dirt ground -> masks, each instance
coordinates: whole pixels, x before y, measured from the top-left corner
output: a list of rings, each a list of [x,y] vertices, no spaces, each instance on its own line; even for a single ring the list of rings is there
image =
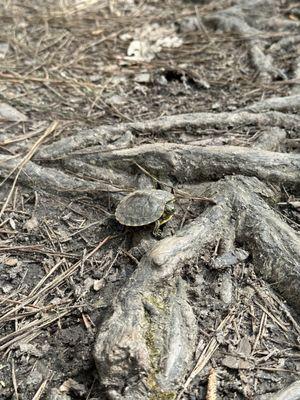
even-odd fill
[[[105,371],[101,382],[101,367],[96,368],[93,352],[98,329],[112,312],[126,284],[135,276],[146,250],[134,244],[140,229],[125,228],[114,219],[114,211],[120,196],[135,188],[135,177],[143,171],[146,177],[179,189],[192,188],[198,181],[176,173],[176,157],[173,175],[155,174],[156,153],[152,170],[141,162],[149,156],[137,150],[138,165],[126,167],[118,165],[118,172],[107,180],[97,176],[92,167],[99,152],[103,152],[104,167],[114,165],[108,157],[131,148],[147,149],[149,145],[189,146],[199,149],[233,147],[252,148],[267,127],[262,123],[227,123],[196,128],[193,123],[164,129],[134,128],[135,123],[188,113],[233,113],[271,98],[299,97],[300,71],[300,9],[297,1],[267,1],[262,19],[252,19],[251,29],[257,29],[264,48],[273,56],[274,66],[261,70],[249,55],[254,33],[223,28],[205,18],[240,3],[234,0],[202,1],[167,0],[163,1],[115,0],[25,0],[21,2],[2,0],[0,7],[0,150],[1,202],[0,223],[0,399],[29,400],[90,400],[114,398],[104,382],[112,378]],[[243,242],[235,240],[240,256],[220,267],[212,262],[223,242],[213,241],[187,261],[183,260],[178,276],[187,287],[187,302],[193,311],[197,327],[197,344],[193,351],[193,360],[172,394],[164,394],[156,389],[147,397],[121,395],[115,398],[184,399],[188,400],[243,399],[275,400],[274,394],[300,378],[300,330],[297,301],[285,294],[293,284],[288,280],[286,291],[266,277],[248,238]],[[294,176],[299,176],[295,159],[290,179],[272,177],[272,161],[264,173],[251,173],[253,169],[235,164],[232,172],[222,172],[222,178],[238,179],[239,174],[264,180],[277,194],[268,204],[299,240],[300,223],[299,182]],[[192,199],[178,198],[174,217],[162,229],[162,242],[176,236],[207,209],[194,190]],[[286,132],[284,140],[276,144],[277,154],[299,158],[300,121],[293,122],[300,109],[300,98],[297,103],[266,109],[289,116],[278,127]],[[202,182],[218,183],[222,169],[210,161],[203,169]],[[114,127],[116,132],[106,134],[97,142],[88,141],[92,132],[96,134],[104,126]],[[75,159],[63,157],[69,143],[59,141],[81,137],[69,152]],[[283,38],[290,42],[281,47]],[[84,187],[84,181],[88,182],[90,190]],[[300,280],[296,271],[293,280]],[[129,170],[130,180],[124,180]],[[204,364],[199,368],[199,356]]]

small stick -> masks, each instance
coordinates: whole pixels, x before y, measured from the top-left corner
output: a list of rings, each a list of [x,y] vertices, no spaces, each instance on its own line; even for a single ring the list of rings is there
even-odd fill
[[[18,386],[16,377],[15,370],[14,360],[12,358],[12,380],[15,393],[15,399],[17,400],[19,399],[18,390]]]
[[[44,134],[40,137],[27,154],[22,160],[9,174],[1,183],[1,186],[18,168],[18,171],[16,175],[11,188],[5,202],[4,203],[0,211],[0,218],[1,218],[7,206],[14,191],[17,181],[22,170],[25,165],[32,157],[45,138],[55,130],[58,125],[58,121],[54,121],[46,130]]]
[[[213,368],[211,368],[208,379],[207,391],[206,400],[217,400],[217,374],[215,369]]]
[[[50,376],[43,381],[37,391],[32,399],[33,400],[39,400],[41,397],[48,383],[52,378],[54,374],[52,373]]]
[[[204,197],[197,197],[193,196],[190,194],[179,189],[174,188],[173,186],[162,181],[161,181],[154,176],[140,165],[137,162],[133,161],[133,165],[134,164],[143,172],[148,176],[152,178],[153,180],[161,185],[162,185],[166,186],[170,188],[176,193],[182,197],[187,198],[193,200],[197,200],[207,202],[211,204],[216,205],[216,203],[212,198]]]
[[[193,380],[203,369],[218,348],[220,344],[214,336],[205,347],[198,359],[196,365],[187,378],[181,390],[177,395],[176,400],[181,400],[182,396],[185,391],[189,386]],[[215,332],[220,332],[221,330],[225,331],[228,324],[231,323],[234,317],[233,309],[222,321],[217,328]]]

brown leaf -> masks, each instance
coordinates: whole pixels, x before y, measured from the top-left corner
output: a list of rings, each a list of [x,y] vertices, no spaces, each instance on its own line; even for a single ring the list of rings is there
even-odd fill
[[[39,224],[37,218],[34,216],[33,216],[28,220],[26,221],[24,225],[24,229],[25,229],[29,232],[36,229],[37,228]]]

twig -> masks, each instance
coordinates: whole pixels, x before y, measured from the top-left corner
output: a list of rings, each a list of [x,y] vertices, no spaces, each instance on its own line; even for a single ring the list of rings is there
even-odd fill
[[[207,391],[206,400],[217,400],[217,374],[215,369],[213,368],[211,368],[208,379]]]
[[[48,383],[52,378],[54,374],[55,373],[51,373],[51,375],[43,381],[37,391],[32,399],[33,400],[39,400],[41,397]]]
[[[183,394],[189,386],[195,377],[200,373],[219,346],[220,344],[214,336],[205,347],[203,351],[199,357],[196,365],[189,375],[181,390],[177,395],[176,400],[180,400]],[[233,311],[227,315],[217,328],[216,332],[218,332],[225,328],[234,318]]]
[[[168,187],[172,189],[174,193],[179,195],[181,197],[187,198],[191,200],[197,200],[207,202],[214,205],[217,203],[211,198],[205,197],[196,197],[186,192],[176,188],[173,186],[162,181],[158,179],[149,172],[135,161],[133,161],[133,164],[137,166],[141,171],[150,177],[156,182],[160,184]]]
[[[15,371],[14,359],[12,359],[12,379],[15,395],[15,399],[18,400],[19,398],[18,391],[18,387]]]
[[[28,81],[33,82],[37,82],[50,84],[54,84],[72,86],[77,86],[93,88],[98,88],[98,86],[90,82],[82,81],[67,79],[64,80],[58,79],[40,78],[31,76],[23,77],[16,77],[16,76],[3,73],[0,73],[0,82],[1,80],[8,81],[17,83],[20,82],[24,82]]]
[[[252,354],[254,353],[256,348],[259,341],[262,336],[263,331],[266,324],[267,318],[267,314],[264,312],[263,312],[260,323],[259,330],[259,331],[256,337],[255,341],[253,345]]]
[[[38,139],[27,154],[21,161],[8,175],[2,182],[1,185],[17,170],[18,170],[12,185],[5,202],[4,203],[0,211],[0,218],[1,218],[7,206],[14,191],[17,181],[22,170],[25,165],[32,157],[38,148],[47,136],[48,136],[56,129],[58,125],[58,121],[54,121],[46,130],[44,134]]]
[[[287,332],[289,330],[286,326],[283,321],[282,321],[277,317],[276,317],[269,311],[259,303],[256,301],[253,302],[274,321],[284,332]]]

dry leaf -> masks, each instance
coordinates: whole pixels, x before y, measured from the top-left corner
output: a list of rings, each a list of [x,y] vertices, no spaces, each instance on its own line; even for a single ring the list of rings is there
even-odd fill
[[[39,224],[37,218],[34,216],[33,216],[28,220],[26,221],[24,225],[24,229],[25,229],[29,232],[36,229],[37,228]]]
[[[86,393],[86,389],[84,385],[79,383],[73,379],[71,378],[67,380],[59,387],[59,391],[63,393],[69,393],[71,390],[80,396],[82,396]]]
[[[103,280],[99,279],[101,280],[94,280],[93,283],[93,288],[95,291],[99,291],[103,286]]]
[[[17,265],[18,261],[18,259],[14,258],[8,258],[4,260],[4,264],[8,266],[13,266]]]
[[[12,229],[15,230],[16,229],[16,225],[14,219],[10,218],[9,221],[9,223]]]

